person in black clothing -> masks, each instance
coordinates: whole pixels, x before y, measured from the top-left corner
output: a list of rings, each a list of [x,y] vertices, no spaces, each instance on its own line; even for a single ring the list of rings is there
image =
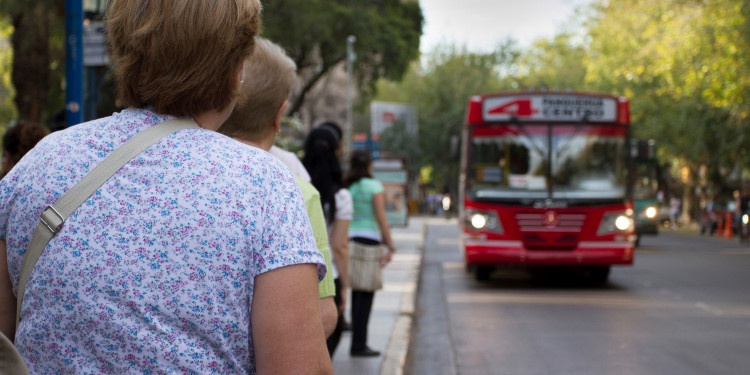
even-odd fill
[[[341,142],[340,134],[331,123],[323,123],[308,134],[304,144],[304,156],[302,162],[311,177],[311,183],[319,191],[328,231],[333,266],[334,282],[336,293],[334,299],[338,307],[338,317],[336,327],[333,333],[327,338],[328,354],[332,357],[338,345],[344,326],[344,312],[346,305],[346,294],[349,286],[348,277],[349,251],[348,232],[353,210],[351,194],[343,185],[341,168],[337,156],[340,150]]]

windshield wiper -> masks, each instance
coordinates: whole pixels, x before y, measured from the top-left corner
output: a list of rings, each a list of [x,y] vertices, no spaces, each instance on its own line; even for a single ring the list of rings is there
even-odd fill
[[[542,157],[546,156],[544,149],[539,146],[535,141],[528,133],[525,128],[520,122],[516,116],[512,116],[510,122],[511,125],[515,125],[518,127],[520,135],[524,136],[538,154]]]
[[[557,149],[555,155],[556,159],[559,159],[561,154],[569,148],[572,141],[578,134],[583,126],[588,123],[588,115],[584,115],[579,122],[575,124],[575,129],[571,135],[567,138],[563,146]]]

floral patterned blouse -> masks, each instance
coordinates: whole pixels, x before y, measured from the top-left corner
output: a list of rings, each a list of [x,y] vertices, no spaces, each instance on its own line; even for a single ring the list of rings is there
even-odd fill
[[[324,259],[316,247],[300,192],[289,170],[267,152],[246,146],[218,133],[202,129],[185,129],[167,136],[136,157],[114,175],[67,220],[62,230],[53,238],[35,266],[26,289],[16,344],[33,373],[66,374],[226,374],[255,372],[251,319],[254,279],[259,274],[292,264],[315,263],[321,280],[326,272]],[[23,257],[43,207],[54,202],[111,152],[142,129],[172,118],[142,109],[127,109],[110,117],[86,123],[47,136],[0,182],[0,236],[7,241],[9,270],[15,294]]]

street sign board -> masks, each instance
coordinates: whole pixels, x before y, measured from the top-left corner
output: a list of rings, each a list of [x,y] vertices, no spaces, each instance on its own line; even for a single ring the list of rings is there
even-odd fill
[[[83,45],[84,43],[83,56],[84,66],[88,67],[101,66],[105,66],[109,64],[109,58],[105,42],[104,34],[105,22],[91,22],[84,25],[83,34]]]

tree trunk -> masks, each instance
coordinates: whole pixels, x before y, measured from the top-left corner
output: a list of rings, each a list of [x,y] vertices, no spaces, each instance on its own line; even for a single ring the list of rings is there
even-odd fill
[[[309,79],[305,80],[299,92],[293,96],[289,106],[286,111],[287,115],[292,115],[301,109],[307,94],[313,89],[320,79],[324,76],[338,64],[344,60],[344,57],[336,60],[329,65],[322,67],[312,75]]]
[[[695,192],[697,186],[697,182],[695,168],[689,168],[688,177],[683,187],[682,206],[682,211],[679,220],[688,227],[695,217],[695,209],[697,206],[697,196]]]
[[[49,94],[50,62],[48,42],[50,36],[49,15],[44,3],[39,1],[30,12],[22,12],[12,16],[14,31],[11,40],[14,53],[11,79],[16,91],[15,101],[19,116],[19,120],[39,123],[43,123],[43,117]]]

